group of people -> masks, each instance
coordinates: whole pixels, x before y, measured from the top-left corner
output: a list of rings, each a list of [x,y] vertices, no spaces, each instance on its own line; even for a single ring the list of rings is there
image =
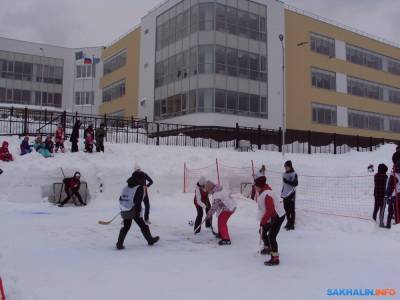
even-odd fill
[[[54,142],[52,135],[47,135],[44,141],[41,135],[38,135],[35,139],[33,144],[30,144],[28,135],[24,137],[20,145],[20,155],[22,156],[30,153],[34,150],[40,154],[45,158],[51,157],[60,150],[63,154],[65,151],[64,143],[65,139],[65,133],[62,124],[58,124],[57,128],[54,135]],[[101,123],[99,129],[98,127],[95,131],[91,123],[84,131],[84,136],[85,152],[92,153],[95,145],[97,152],[104,152],[104,141],[106,134],[104,123]],[[71,152],[78,152],[79,130],[80,132],[81,123],[78,119],[74,126],[70,137],[71,147]],[[0,149],[0,161],[13,161],[14,157],[9,150],[9,143],[4,140]]]
[[[263,242],[263,249],[259,252],[263,255],[271,255],[270,259],[263,264],[271,266],[280,264],[278,248],[277,236],[284,221],[287,217],[287,223],[284,227],[288,230],[294,230],[295,222],[295,208],[296,188],[298,184],[298,176],[294,169],[291,161],[286,161],[284,165],[285,171],[283,175],[283,187],[281,193],[281,197],[283,200],[283,206],[280,201],[272,192],[271,187],[267,184],[266,169],[264,165],[261,168],[254,176],[254,180],[252,198],[257,199],[258,209],[259,231],[260,237]],[[194,203],[197,213],[196,219],[194,225],[194,234],[200,233],[202,223],[205,222],[207,227],[212,227],[212,217],[215,212],[218,216],[218,233],[214,233],[219,240],[218,245],[231,245],[231,242],[227,225],[228,220],[235,213],[237,206],[235,200],[222,189],[224,188],[201,176],[196,185]],[[206,214],[206,218],[202,222],[204,210]],[[210,204],[210,196],[213,200]]]
[[[101,123],[99,128],[94,129],[93,124],[89,124],[89,125],[84,131],[84,141],[85,149],[84,147],[85,152],[92,153],[95,145],[97,152],[104,152],[104,141],[106,134],[105,127],[104,123]],[[82,124],[78,119],[74,125],[70,138],[71,146],[71,152],[78,152],[79,150],[78,146],[79,138],[79,134],[80,128]]]
[[[378,170],[374,177],[374,196],[375,200],[374,203],[373,218],[375,222],[379,213],[379,227],[390,229],[391,227],[392,219],[394,218],[398,221],[400,221],[400,146],[397,146],[396,151],[392,156],[393,168],[389,178],[387,174],[389,168],[383,163],[378,165]],[[386,206],[388,207],[388,211],[386,225],[384,223],[384,217]]]
[[[287,217],[286,230],[293,230],[295,223],[295,206],[296,188],[298,180],[291,161],[287,161],[284,166],[286,171],[283,175],[283,186],[281,194],[284,202],[282,206],[279,198],[274,195],[265,175],[265,165],[254,176],[254,188],[257,196],[259,228],[260,238],[263,242],[263,249],[259,252],[263,255],[271,255],[270,260],[265,261],[265,265],[273,266],[280,264],[278,248],[277,236],[284,221]],[[231,216],[235,213],[237,206],[235,199],[224,190],[222,186],[202,176],[198,181],[195,188],[194,203],[197,214],[194,226],[194,233],[199,234],[203,222],[219,240],[218,245],[232,245],[227,224]],[[147,189],[153,184],[153,180],[135,164],[135,170],[126,183],[119,198],[120,207],[123,226],[120,230],[116,245],[116,249],[120,250],[124,249],[124,241],[133,221],[138,225],[148,244],[152,245],[159,241],[159,236],[153,237],[149,227],[149,201]],[[218,232],[214,232],[212,225],[212,218],[215,213],[217,216]],[[142,201],[145,206],[144,217],[142,209]]]

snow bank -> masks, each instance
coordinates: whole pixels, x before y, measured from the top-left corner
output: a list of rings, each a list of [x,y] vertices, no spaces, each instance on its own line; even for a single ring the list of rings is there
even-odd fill
[[[232,243],[230,247],[219,247],[210,232],[203,228],[201,234],[194,237],[187,221],[194,219],[193,193],[183,194],[183,162],[193,169],[214,164],[216,157],[229,166],[246,167],[253,159],[257,168],[264,162],[269,170],[282,171],[283,160],[280,153],[260,151],[252,153],[238,153],[229,149],[212,149],[181,147],[106,144],[106,153],[57,153],[54,158],[45,159],[35,153],[23,157],[17,156],[15,162],[0,164],[5,173],[0,177],[0,271],[9,299],[83,299],[228,299],[324,299],[328,288],[399,288],[395,266],[399,264],[400,229],[397,225],[390,231],[378,228],[374,222],[322,215],[299,210],[296,231],[283,231],[278,238],[282,264],[276,268],[266,268],[262,262],[266,259],[258,254],[258,227],[254,202],[240,198],[238,209],[229,222]],[[161,236],[161,242],[153,247],[147,246],[135,225],[126,238],[126,250],[117,253],[114,247],[120,226],[118,220],[106,227],[96,224],[99,219],[110,219],[118,210],[118,196],[125,181],[130,175],[136,161],[156,182],[150,190],[152,233]],[[291,159],[298,173],[319,176],[367,175],[367,165],[384,162],[389,165],[394,146],[387,145],[374,152],[352,152],[338,156],[324,154],[312,155],[288,154],[286,159]],[[88,207],[56,207],[41,196],[41,187],[62,180],[61,167],[69,177],[78,169],[87,183],[93,199]],[[16,155],[19,145],[18,137],[9,138],[11,150]],[[99,192],[99,182],[104,182],[104,193]]]

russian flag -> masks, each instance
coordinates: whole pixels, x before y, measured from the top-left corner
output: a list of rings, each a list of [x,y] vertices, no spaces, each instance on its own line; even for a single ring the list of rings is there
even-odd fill
[[[90,58],[84,58],[84,64],[92,64],[92,59]]]

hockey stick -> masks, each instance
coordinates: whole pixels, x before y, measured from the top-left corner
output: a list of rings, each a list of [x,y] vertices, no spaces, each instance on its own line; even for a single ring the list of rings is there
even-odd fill
[[[61,198],[64,185],[64,181],[62,181],[62,185],[61,186],[59,198],[58,203],[61,203]],[[63,179],[65,179],[65,175],[62,168],[60,168],[63,176]]]
[[[104,225],[108,225],[112,223],[120,214],[120,212],[117,213],[119,214],[117,214],[109,221],[104,221],[100,220],[99,219],[98,224]]]
[[[194,231],[195,232],[199,229],[200,229],[202,225],[207,219],[206,217],[200,224],[200,225],[195,228]]]

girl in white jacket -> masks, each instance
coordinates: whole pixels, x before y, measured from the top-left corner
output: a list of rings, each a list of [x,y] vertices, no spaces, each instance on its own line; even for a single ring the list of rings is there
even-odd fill
[[[235,212],[237,205],[234,199],[229,196],[223,189],[222,186],[217,185],[210,181],[207,181],[205,188],[208,193],[212,194],[213,201],[212,202],[211,208],[207,214],[207,219],[210,219],[215,212],[218,216],[218,230],[220,238],[219,245],[230,245],[231,243],[227,223],[232,214]]]

